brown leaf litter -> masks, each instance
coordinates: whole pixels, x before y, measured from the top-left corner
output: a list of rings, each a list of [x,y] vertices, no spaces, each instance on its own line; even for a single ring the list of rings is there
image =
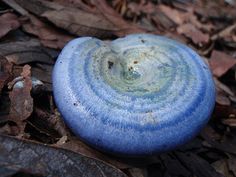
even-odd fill
[[[21,74],[20,79],[15,79],[10,83],[10,87],[12,86],[13,88],[9,95],[11,102],[10,112],[9,115],[9,119],[16,123],[19,129],[19,134],[22,134],[24,131],[26,123],[25,121],[31,114],[33,110],[33,100],[30,93],[32,88],[31,73],[31,68],[29,65],[25,65]],[[24,81],[23,85],[16,85],[17,81],[20,81],[18,80],[22,80]]]
[[[11,13],[6,13],[0,16],[0,27],[1,25],[0,32],[0,38],[4,36],[9,32],[12,30],[14,30],[20,27],[20,23],[18,18],[15,14]]]

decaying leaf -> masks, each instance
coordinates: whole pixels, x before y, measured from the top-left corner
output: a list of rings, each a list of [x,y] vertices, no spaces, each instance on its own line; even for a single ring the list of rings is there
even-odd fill
[[[43,133],[49,136],[53,136],[54,138],[58,138],[63,136],[67,136],[67,134],[68,130],[67,130],[63,121],[58,112],[55,111],[53,115],[51,112],[51,114],[46,110],[41,109],[37,107],[35,107],[34,110],[34,116],[29,120],[32,126],[42,133]],[[37,102],[37,100],[34,101]]]
[[[202,144],[205,146],[209,148],[216,149],[220,151],[225,152],[231,153],[235,155],[236,155],[236,137],[233,133],[229,136],[225,136],[221,137],[212,127],[211,129],[211,133],[207,133],[210,131],[203,131],[201,132],[201,136],[206,140],[207,144]],[[219,138],[212,138],[212,136],[217,137]]]
[[[177,152],[176,154],[177,156],[183,164],[185,164],[186,167],[193,172],[194,175],[198,177],[207,177],[211,176],[218,177],[223,177],[223,175],[215,171],[215,169],[205,160],[201,158],[193,153],[185,153]]]
[[[2,44],[0,44],[0,55],[5,56],[8,62],[12,63],[17,65],[30,63],[33,62],[38,62],[42,63],[53,64],[54,62],[53,57],[55,56],[51,56],[49,52],[43,47],[41,45],[39,41],[40,40],[33,39],[28,41],[23,41],[9,42]]]
[[[60,177],[75,177],[79,176],[90,177],[112,177],[110,176],[119,177],[126,177],[126,175],[118,169],[109,165],[105,163],[82,155],[77,153],[74,153],[70,151],[34,143],[29,141],[25,141],[19,140],[15,138],[0,135],[0,142],[1,140],[0,149],[0,166],[3,167],[3,170],[12,170],[16,172],[22,171],[26,171],[31,174],[51,177],[55,176]]]
[[[57,3],[45,1],[46,0],[30,0],[30,2],[25,0],[16,0],[16,2],[30,12],[42,17],[46,18],[57,26],[68,31],[73,34],[81,36],[94,36],[102,38],[111,37],[116,34],[121,35],[125,33],[129,33],[133,32],[142,31],[137,29],[136,31],[127,24],[125,29],[123,26],[119,26],[120,22],[117,26],[115,22],[113,23],[109,20],[100,14],[95,14],[84,11],[76,8],[68,7],[63,6]]]
[[[164,154],[160,155],[160,158],[164,165],[165,165],[166,169],[167,170],[169,175],[172,176],[190,176],[191,174],[191,173],[186,167],[182,165],[180,161],[175,157],[174,152],[173,154],[171,153],[167,153],[169,154]]]
[[[126,169],[132,167],[132,166],[125,163],[119,161],[114,157],[109,157],[109,156],[102,153],[90,147],[83,142],[79,139],[74,137],[70,137],[68,141],[62,144],[56,146],[61,148],[70,150],[77,153],[85,155],[85,156],[100,160],[108,163],[111,164],[116,167],[122,169]]]
[[[211,37],[212,40],[214,40],[218,38],[222,38],[232,36],[232,33],[233,31],[236,27],[236,23],[234,24],[229,26],[225,28],[216,34]]]
[[[18,126],[20,130],[20,133],[23,133],[25,126],[25,121],[31,114],[33,110],[33,100],[30,93],[32,88],[31,73],[30,69],[32,68],[28,65],[25,65],[23,68],[23,72],[21,73],[21,77],[24,81],[24,85],[19,87],[14,87],[13,85],[13,90],[11,91],[9,95],[11,102],[11,106],[9,116],[10,120],[14,121]],[[12,82],[14,83],[17,82],[13,80]]]
[[[28,18],[22,20],[22,25],[24,30],[29,33],[35,35],[39,37],[42,44],[47,47],[58,49],[62,49],[67,42],[73,39],[73,36],[63,33],[56,29],[55,27],[48,25],[40,20],[36,17],[32,15],[28,15]]]
[[[70,33],[75,34],[81,36],[86,36],[86,35],[102,37],[106,36],[110,36],[112,35],[112,31],[117,30],[119,29],[113,25],[113,24],[97,15],[92,14],[81,10],[69,7],[65,7],[60,5],[56,3],[44,1],[42,0],[38,0],[30,2],[25,0],[17,0],[16,2],[23,7],[29,11],[38,15],[46,18],[57,26],[64,29],[69,31]]]
[[[177,32],[184,35],[185,36],[189,38],[193,41],[193,43],[200,46],[200,47],[209,42],[209,38],[210,39],[208,34],[205,34],[203,33],[199,30],[193,25],[189,23],[185,23],[187,24],[180,25],[177,29]]]
[[[114,34],[119,36],[123,36],[127,34],[134,33],[141,33],[145,32],[145,30],[140,28],[135,24],[129,23],[122,18],[113,8],[109,6],[105,0],[92,0],[93,3],[101,14],[106,19],[118,28],[121,30],[119,30],[114,32]]]
[[[0,27],[1,25],[0,32],[0,38],[7,34],[9,31],[17,29],[20,25],[18,18],[15,14],[11,13],[6,13],[0,16]]]
[[[213,73],[216,77],[220,77],[224,74],[231,68],[236,64],[236,59],[232,57],[231,56],[219,51],[213,50],[212,55],[211,53],[210,64]]]
[[[165,5],[160,5],[159,4],[158,9],[163,12],[166,16],[177,24],[179,25],[183,24],[186,20],[187,19],[187,15],[186,14],[188,13],[181,12],[175,9],[169,7]]]
[[[222,159],[220,160],[219,160],[211,164],[215,169],[216,171],[224,176],[229,177],[233,177],[233,175],[231,175],[228,168],[227,161],[226,159]]]

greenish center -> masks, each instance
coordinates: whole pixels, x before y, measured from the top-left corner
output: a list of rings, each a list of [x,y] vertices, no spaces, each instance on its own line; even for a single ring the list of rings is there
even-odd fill
[[[160,52],[156,51],[152,48],[133,48],[127,50],[123,53],[119,55],[112,53],[107,53],[103,60],[101,64],[103,68],[102,71],[104,80],[113,88],[122,92],[126,92],[130,94],[138,96],[139,95],[143,95],[159,91],[163,87],[171,80],[171,76],[174,70],[171,66],[172,62],[164,53],[166,52]]]

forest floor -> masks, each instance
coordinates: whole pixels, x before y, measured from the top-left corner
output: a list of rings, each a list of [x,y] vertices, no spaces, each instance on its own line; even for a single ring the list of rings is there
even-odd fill
[[[236,0],[218,0],[212,1],[200,0],[196,1],[180,0],[132,0],[115,0],[111,1],[101,0],[16,0],[1,0],[0,5],[0,142],[0,177],[15,176],[78,176],[82,174],[86,176],[110,176],[151,177],[163,176],[168,177],[236,177],[236,9]],[[53,66],[61,50],[68,41],[79,36],[94,36],[103,40],[111,40],[132,33],[149,33],[163,35],[184,43],[195,50],[209,65],[213,73],[217,92],[216,105],[212,116],[208,124],[194,140],[174,151],[142,159],[122,158],[114,157],[100,152],[86,145],[72,134],[64,124],[53,100],[51,76]]]

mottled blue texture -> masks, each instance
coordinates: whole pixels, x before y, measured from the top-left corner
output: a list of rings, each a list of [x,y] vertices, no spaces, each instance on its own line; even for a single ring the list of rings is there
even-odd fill
[[[58,58],[53,71],[53,88],[55,101],[65,121],[75,134],[91,145],[103,151],[120,155],[129,155],[133,156],[154,154],[173,149],[183,144],[193,138],[207,122],[214,107],[215,99],[215,89],[210,70],[200,57],[192,50],[186,46],[170,39],[156,35],[144,34],[134,34],[115,40],[110,43],[105,43],[99,39],[88,37],[84,37],[76,39],[68,43]]]

